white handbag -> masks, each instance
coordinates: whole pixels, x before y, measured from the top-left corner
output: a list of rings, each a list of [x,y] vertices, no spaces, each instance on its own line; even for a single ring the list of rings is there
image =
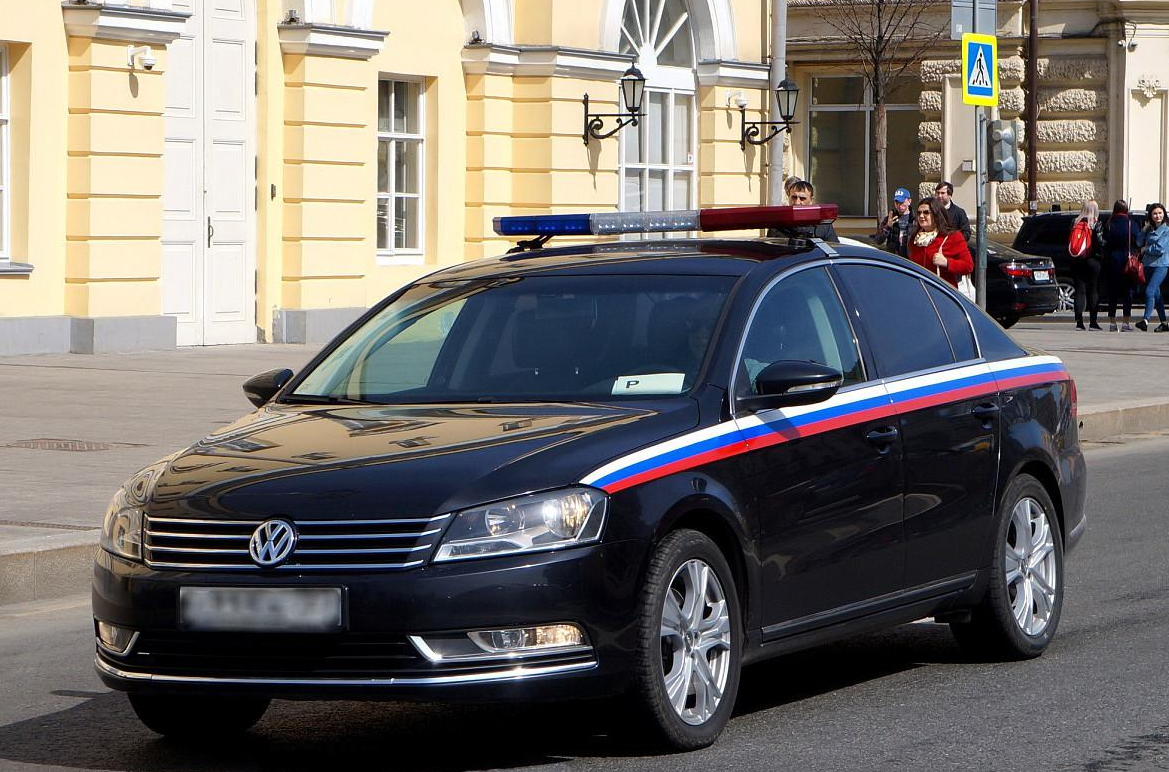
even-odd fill
[[[974,284],[971,280],[970,275],[963,275],[959,278],[958,287],[959,292],[972,302],[976,302],[976,289]]]

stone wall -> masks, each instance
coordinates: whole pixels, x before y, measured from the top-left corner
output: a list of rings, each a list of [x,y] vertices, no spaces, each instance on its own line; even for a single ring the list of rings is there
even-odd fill
[[[1037,128],[1037,195],[1041,212],[1056,203],[1065,209],[1078,209],[1083,200],[1091,197],[1105,203],[1108,161],[1106,112],[1108,64],[1104,55],[1092,56],[1044,56],[1038,62],[1039,121]],[[1017,121],[1022,176],[1019,182],[993,183],[989,212],[989,228],[992,233],[1011,234],[1017,231],[1026,212],[1026,182],[1029,166],[1025,153],[1026,139],[1022,118],[1025,104],[1023,81],[1026,66],[1022,57],[1005,45],[1000,45],[1000,105],[997,118]],[[923,118],[918,134],[925,147],[918,164],[929,182],[923,184],[920,195],[930,195],[941,166],[943,86],[946,77],[960,74],[961,62],[956,59],[924,61],[921,66],[923,89],[920,102]]]

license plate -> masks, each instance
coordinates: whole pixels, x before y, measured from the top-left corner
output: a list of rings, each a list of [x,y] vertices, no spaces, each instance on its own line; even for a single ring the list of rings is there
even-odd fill
[[[1047,270],[1037,270],[1033,272],[1033,277],[1036,282],[1046,282],[1050,281],[1050,272]]]
[[[342,592],[340,588],[260,588],[182,587],[179,593],[179,620],[182,627],[188,630],[234,632],[328,632],[342,629]]]

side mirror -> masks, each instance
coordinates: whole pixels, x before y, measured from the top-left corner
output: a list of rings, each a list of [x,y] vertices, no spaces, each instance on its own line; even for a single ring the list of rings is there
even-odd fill
[[[808,361],[783,360],[769,365],[759,372],[755,379],[755,394],[736,400],[740,406],[753,412],[766,409],[816,403],[826,400],[835,394],[843,383],[843,374],[832,367]]]
[[[257,407],[261,407],[270,401],[293,376],[293,371],[287,368],[271,370],[254,376],[246,381],[242,387],[245,394],[251,403]]]

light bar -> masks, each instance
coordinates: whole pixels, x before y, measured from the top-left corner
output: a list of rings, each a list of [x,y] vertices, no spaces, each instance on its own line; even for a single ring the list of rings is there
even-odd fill
[[[826,205],[737,207],[671,211],[518,216],[493,218],[495,233],[505,236],[576,235],[607,235],[678,231],[718,231],[813,225],[835,221],[838,213],[837,204]]]

